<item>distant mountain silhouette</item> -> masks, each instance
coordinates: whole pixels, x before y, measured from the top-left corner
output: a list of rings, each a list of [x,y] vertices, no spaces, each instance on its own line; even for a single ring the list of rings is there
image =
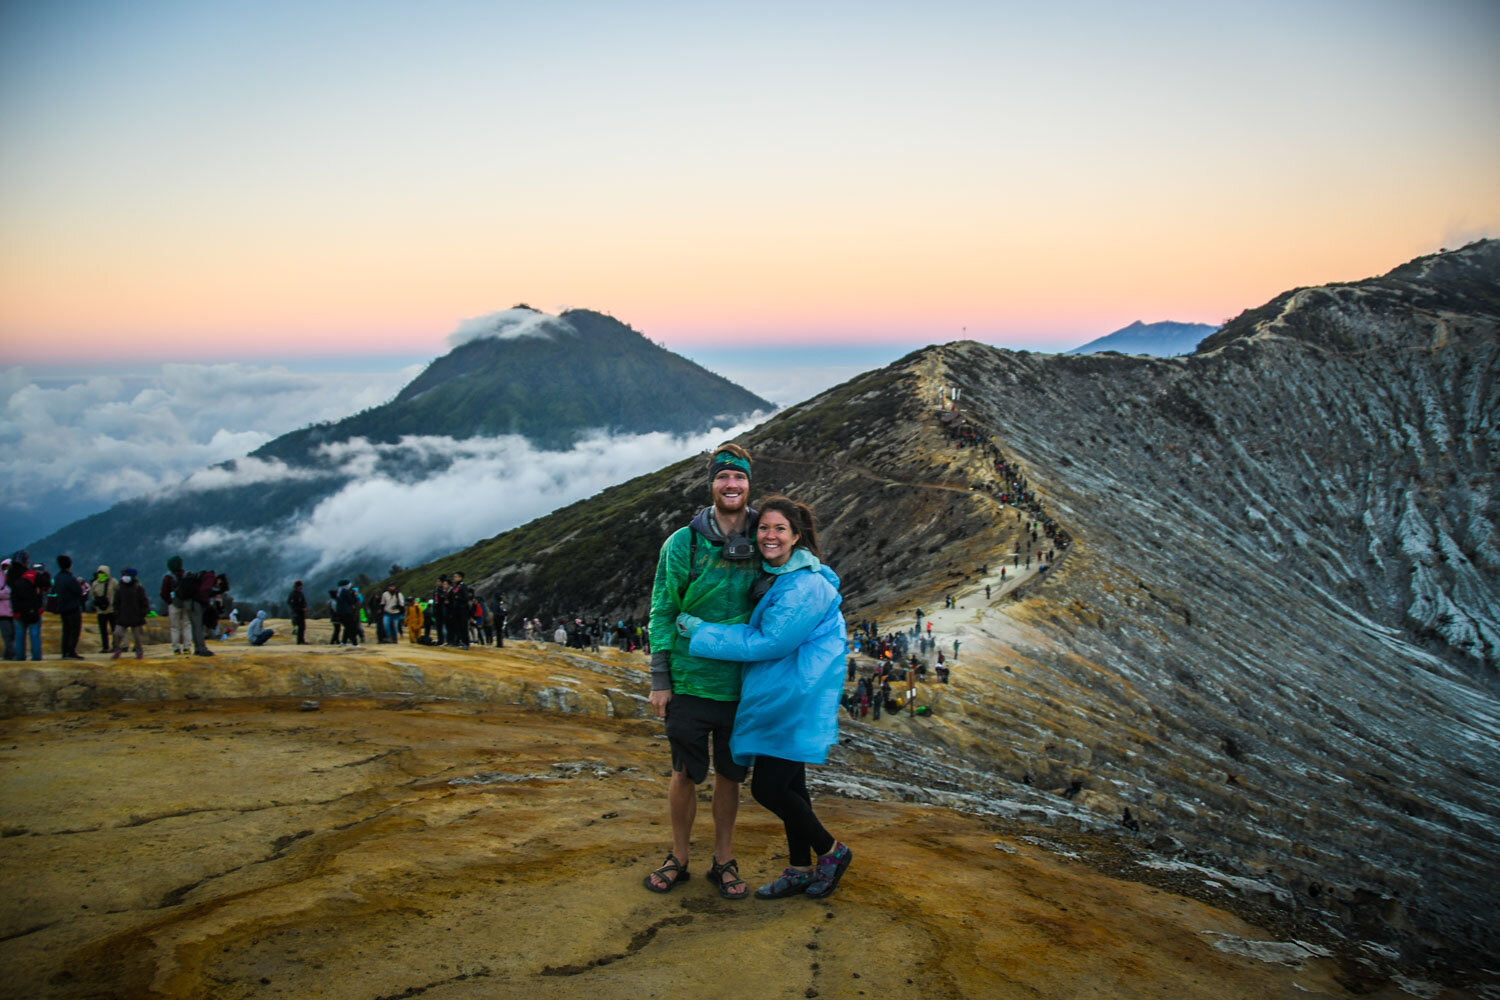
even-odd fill
[[[1121,353],[1166,357],[1192,353],[1204,338],[1214,333],[1219,328],[1207,324],[1171,322],[1167,321],[1147,324],[1138,320],[1121,329],[1066,352],[1068,354],[1086,354],[1114,351]]]
[[[316,558],[289,542],[319,504],[352,484],[377,474],[407,484],[447,468],[455,459],[441,450],[400,447],[402,437],[469,439],[519,435],[541,450],[565,450],[590,431],[691,433],[734,424],[775,406],[732,382],[666,350],[623,323],[594,311],[571,310],[554,317],[520,306],[502,314],[426,368],[391,401],[338,421],[318,424],[280,436],[241,460],[222,463],[197,481],[126,501],[77,521],[27,546],[40,556],[66,551],[80,567],[136,565],[151,583],[171,553],[182,552],[190,566],[210,566],[229,575],[236,597],[272,601],[283,597],[291,579],[304,576],[315,594],[318,576],[352,575],[359,566],[380,574],[392,564],[373,533],[367,558],[343,560],[345,570],[314,573]],[[387,447],[366,450],[372,465],[350,467],[345,452],[356,439]],[[401,517],[442,516],[440,508],[416,512],[390,512],[393,527]]]

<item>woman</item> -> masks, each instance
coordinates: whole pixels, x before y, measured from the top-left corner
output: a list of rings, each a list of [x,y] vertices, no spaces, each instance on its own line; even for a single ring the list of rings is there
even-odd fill
[[[760,501],[756,537],[766,575],[753,592],[760,592],[768,584],[746,624],[730,625],[707,624],[690,615],[679,615],[679,628],[689,636],[692,655],[744,662],[742,690],[730,746],[735,762],[753,766],[752,797],[784,822],[791,864],[778,878],[756,890],[758,899],[775,899],[801,892],[818,899],[834,891],[853,853],[825,830],[814,813],[805,778],[806,763],[824,764],[828,747],[837,742],[837,717],[847,648],[838,577],[821,562],[814,516],[806,505],[778,495]],[[739,879],[732,860],[709,874],[722,880]]]

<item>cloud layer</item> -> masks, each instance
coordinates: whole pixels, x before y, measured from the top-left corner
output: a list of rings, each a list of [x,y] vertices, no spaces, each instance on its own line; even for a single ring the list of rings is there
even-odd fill
[[[517,436],[460,440],[435,436],[408,437],[396,444],[373,444],[361,438],[327,447],[325,453],[349,481],[303,516],[267,527],[245,530],[229,525],[203,526],[168,543],[188,556],[260,551],[279,560],[293,559],[286,569],[304,577],[382,573],[392,561],[410,565],[467,546],[665,464],[702,451],[749,428],[746,424],[688,436],[653,433],[634,435],[592,434],[566,452],[539,451]],[[193,489],[268,482],[277,478],[305,477],[308,473],[275,463],[242,460],[231,467],[193,475],[177,489]]]
[[[194,471],[240,456],[283,433],[314,422],[337,419],[388,400],[421,369],[417,366],[381,373],[298,373],[279,366],[166,364],[139,374],[100,374],[35,379],[22,368],[0,369],[0,442],[10,474],[0,478],[0,512],[6,525],[0,548],[13,548],[42,536],[77,517],[134,496],[177,484]]]

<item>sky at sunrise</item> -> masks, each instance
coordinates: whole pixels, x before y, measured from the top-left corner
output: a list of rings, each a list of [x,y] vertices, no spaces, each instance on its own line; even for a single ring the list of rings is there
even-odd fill
[[[1065,350],[1139,319],[1217,323],[1292,286],[1370,277],[1422,253],[1500,231],[1500,8],[1493,0],[1221,3],[482,3],[25,0],[0,6],[0,364],[269,361],[361,354],[431,359],[462,320],[525,302],[542,310],[597,308],[679,351],[752,341],[921,345],[967,337],[1005,346]]]

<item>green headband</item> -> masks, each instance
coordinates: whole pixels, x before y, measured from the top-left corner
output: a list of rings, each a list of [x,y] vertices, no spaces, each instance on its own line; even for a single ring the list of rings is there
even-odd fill
[[[736,469],[742,471],[748,478],[751,473],[750,464],[747,460],[726,451],[715,455],[711,464],[709,472],[711,481],[720,471],[727,469]]]

